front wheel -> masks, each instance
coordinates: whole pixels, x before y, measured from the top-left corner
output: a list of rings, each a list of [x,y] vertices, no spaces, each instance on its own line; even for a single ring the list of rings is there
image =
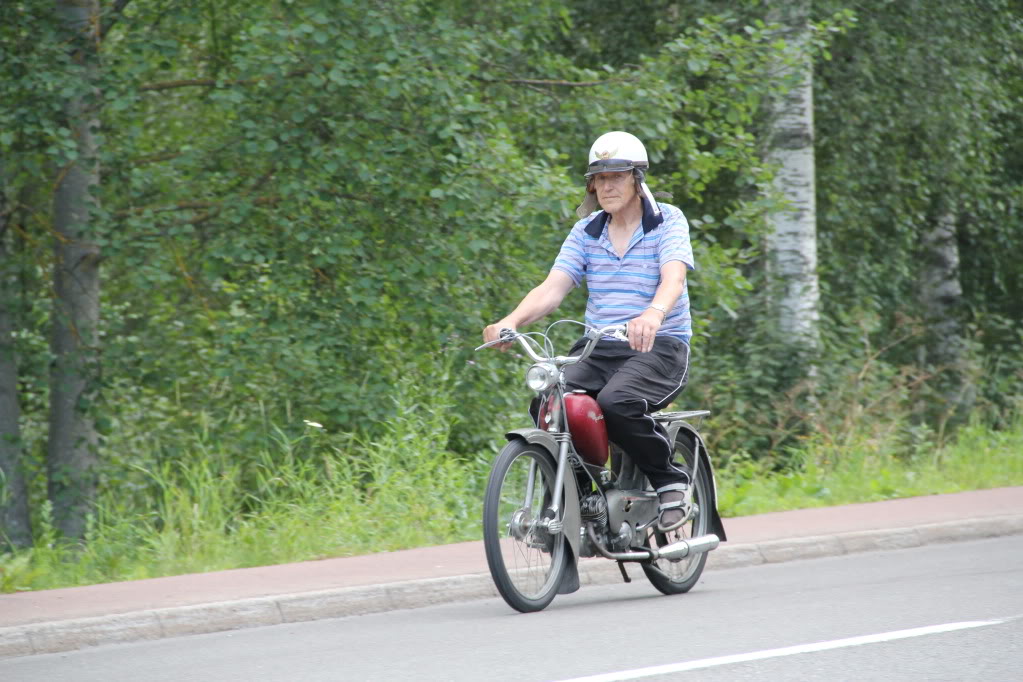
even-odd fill
[[[546,607],[556,595],[569,558],[563,534],[549,534],[545,525],[545,513],[554,495],[555,468],[552,456],[544,448],[515,439],[505,447],[495,460],[486,489],[483,512],[483,532],[486,555],[491,574],[501,595],[511,607],[521,612],[539,611]]]
[[[706,466],[701,466],[693,483],[693,511],[691,517],[682,527],[667,533],[661,533],[651,528],[645,544],[650,547],[661,547],[678,541],[709,534],[711,525],[712,503],[710,472]],[[688,592],[700,578],[707,559],[707,552],[701,552],[681,559],[671,560],[663,558],[649,564],[643,563],[642,567],[648,579],[662,593],[670,595]],[[691,436],[683,432],[675,437],[674,462],[692,474],[695,463],[695,444]]]

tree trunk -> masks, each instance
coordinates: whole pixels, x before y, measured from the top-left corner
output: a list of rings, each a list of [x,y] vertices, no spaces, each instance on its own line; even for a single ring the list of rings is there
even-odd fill
[[[775,2],[770,10],[770,20],[782,24],[782,33],[796,62],[780,64],[780,78],[789,86],[785,92],[772,98],[767,160],[778,168],[773,187],[786,201],[786,208],[771,216],[767,240],[768,269],[774,309],[781,332],[803,351],[813,353],[819,346],[819,292],[817,264],[812,64],[805,48],[808,37],[809,2]]]
[[[921,312],[927,328],[925,357],[926,363],[939,372],[942,378],[937,384],[944,408],[938,424],[942,426],[947,419],[966,415],[976,399],[976,388],[968,357],[961,316],[963,309],[963,292],[959,274],[959,251],[956,230],[956,218],[951,212],[940,212],[922,238],[921,271],[919,279]]]
[[[923,316],[929,331],[927,357],[929,362],[941,366],[957,366],[963,358],[962,326],[959,317],[962,304],[962,288],[959,278],[959,254],[954,216],[943,212],[932,224],[922,237],[922,267],[920,279],[920,300]]]
[[[89,192],[100,183],[94,129],[98,126],[93,88],[98,67],[98,6],[96,0],[59,0],[56,4],[59,21],[67,36],[74,61],[82,70],[80,87],[65,103],[66,124],[75,138],[77,155],[61,171],[54,198],[53,216],[55,236],[54,303],[52,318],[49,436],[47,448],[48,489],[57,526],[68,537],[81,537],[85,529],[85,519],[95,494],[98,441],[93,414],[99,378],[98,328],[99,314],[99,247],[90,240],[90,214],[94,199]]]
[[[6,188],[0,176],[0,549],[5,543],[19,548],[31,545],[32,539],[26,483],[22,467],[23,455],[20,430],[20,409],[17,390],[17,364],[13,336],[13,266],[6,250],[7,226],[11,213],[6,200]]]

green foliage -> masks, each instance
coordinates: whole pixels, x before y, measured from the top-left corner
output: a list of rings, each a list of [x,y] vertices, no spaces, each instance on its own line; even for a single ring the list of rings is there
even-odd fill
[[[1018,287],[1019,269],[1006,246],[1021,239],[1020,190],[1018,131],[1020,94],[1021,14],[1016,2],[963,2],[935,5],[921,2],[888,3],[860,14],[857,28],[835,41],[833,59],[820,65],[815,95],[816,121],[820,132],[816,149],[819,174],[826,179],[819,194],[821,274],[830,291],[856,298],[856,305],[885,315],[900,311],[916,300],[920,236],[942,212],[953,211],[959,219],[960,276],[973,313],[987,323],[989,312],[1020,320],[1019,296],[1011,302],[999,293]],[[829,296],[829,306],[840,304],[840,296]]]
[[[4,196],[13,198],[7,239],[15,266],[19,394],[37,541],[32,560],[7,562],[4,585],[60,584],[364,551],[470,537],[486,458],[503,429],[525,421],[520,359],[508,354],[471,352],[483,326],[502,315],[545,275],[574,217],[588,145],[602,131],[619,128],[636,132],[649,146],[654,191],[669,191],[690,219],[699,269],[690,278],[696,328],[691,383],[679,403],[715,412],[707,435],[738,481],[747,473],[818,480],[798,466],[836,467],[842,447],[860,453],[869,441],[901,461],[952,443],[936,372],[917,358],[922,335],[913,316],[919,235],[935,212],[952,205],[960,217],[961,276],[972,326],[967,327],[983,422],[1008,430],[1023,380],[1022,275],[1018,264],[1023,168],[1019,3],[881,3],[849,16],[843,3],[817,4],[814,45],[823,351],[817,361],[818,403],[791,381],[793,358],[767,318],[759,247],[766,214],[777,207],[767,192],[771,171],[762,164],[763,101],[779,88],[771,68],[788,51],[766,23],[762,2],[642,0],[629,10],[592,0],[474,3],[463,0],[401,0],[385,3],[132,0],[102,43],[96,106],[102,171],[91,237],[103,247],[103,393],[95,411],[103,438],[104,492],[83,551],[64,548],[46,519],[42,452],[46,433],[52,189],[75,147],[60,112],[67,98],[83,94],[48,4],[15,1],[0,8],[0,165]],[[423,480],[438,480],[453,493],[432,502],[416,491]],[[392,397],[411,377],[421,388],[397,408]],[[584,296],[577,292],[558,314],[581,317]],[[759,493],[745,479],[730,508]],[[332,518],[324,546],[308,530]],[[401,505],[414,507],[422,523],[408,524]]]
[[[458,348],[452,370],[471,399],[452,446],[465,453],[485,446],[492,414],[521,411],[521,400],[493,388],[495,372],[508,370],[507,360],[487,356],[467,365],[469,341],[542,278],[566,231],[582,188],[575,179],[595,130],[625,126],[649,140],[656,188],[673,191],[707,237],[696,239],[702,273],[694,283],[702,299],[732,309],[750,286],[740,269],[767,205],[756,197],[766,179],[749,125],[770,82],[765,70],[775,49],[765,31],[709,18],[676,35],[635,64],[594,69],[572,63],[549,47],[564,32],[565,9],[556,3],[503,3],[482,13],[461,3],[405,2],[382,5],[266,3],[240,10],[230,3],[132,3],[103,44],[101,141],[103,173],[95,238],[104,248],[104,394],[99,424],[111,445],[129,419],[160,425],[144,449],[107,450],[118,465],[177,457],[195,428],[203,428],[251,453],[266,445],[267,422],[289,423],[300,412],[337,429],[375,433],[390,414],[396,362],[429,368],[440,350]],[[46,15],[21,13],[15,26],[27,73],[53,60]],[[5,112],[18,140],[36,140],[27,111],[38,109],[36,79],[10,82],[12,100],[27,104]],[[26,225],[24,262],[46,263],[45,221]],[[23,217],[44,213],[46,195],[27,197]],[[59,62],[39,72],[56,84],[71,79]],[[44,176],[55,168],[25,164]],[[39,353],[25,346],[31,364]]]
[[[998,432],[976,423],[960,429],[954,442],[942,446],[935,443],[932,435],[910,429],[890,442],[867,429],[857,433],[849,433],[840,447],[824,438],[810,437],[792,455],[799,464],[782,471],[774,471],[748,456],[734,458],[718,475],[719,511],[726,517],[796,509],[873,501],[1017,485],[1023,483],[1023,462],[1018,455],[1023,447],[1023,426],[1018,421],[1012,429]]]
[[[367,443],[350,434],[334,434],[308,423],[302,436],[290,437],[278,430],[275,449],[262,452],[253,466],[254,484],[242,485],[246,474],[231,450],[196,441],[196,455],[153,471],[135,471],[144,504],[130,503],[123,488],[104,495],[81,546],[67,543],[57,536],[44,506],[34,548],[0,556],[0,592],[42,589],[350,555],[480,539],[479,506],[490,462],[483,458],[466,460],[442,449],[453,425],[451,403],[444,399],[428,410],[421,405],[423,387],[406,382],[396,418],[382,438]],[[1010,428],[997,432],[978,422],[960,430],[953,442],[937,445],[933,434],[916,431],[906,420],[891,420],[880,430],[871,420],[851,419],[845,432],[807,438],[789,452],[790,467],[778,472],[746,454],[733,454],[716,472],[720,510],[725,517],[765,512],[1023,484],[1023,421],[1016,419]]]
[[[396,405],[397,414],[377,440],[368,441],[351,434],[335,434],[308,420],[301,435],[291,436],[275,428],[275,449],[260,451],[248,467],[238,460],[231,445],[213,445],[196,437],[190,454],[152,469],[137,468],[127,481],[102,495],[81,547],[66,542],[54,535],[44,507],[34,548],[0,560],[0,588],[9,591],[141,578],[357,554],[472,539],[479,535],[479,509],[488,461],[457,458],[444,448],[455,413],[449,400],[430,390],[433,406],[423,406],[426,387],[405,380]]]

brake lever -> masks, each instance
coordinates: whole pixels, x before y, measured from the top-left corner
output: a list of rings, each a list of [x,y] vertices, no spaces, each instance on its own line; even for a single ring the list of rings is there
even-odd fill
[[[502,343],[505,343],[505,341],[501,339],[496,340],[492,341],[479,346],[474,349],[474,352]]]
[[[513,341],[517,338],[518,334],[510,329],[504,328],[499,331],[499,338],[484,344],[475,348],[473,352],[478,351],[495,345],[514,342]]]

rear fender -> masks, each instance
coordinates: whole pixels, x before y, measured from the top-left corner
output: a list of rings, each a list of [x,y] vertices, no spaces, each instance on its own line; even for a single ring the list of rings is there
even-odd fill
[[[570,461],[564,477],[564,500],[561,513],[563,524],[563,532],[567,538],[570,553],[569,564],[559,593],[575,592],[579,585],[577,566],[581,529],[581,523],[579,497],[576,478]],[[540,445],[550,456],[552,465],[556,472],[559,453],[558,442],[547,432],[537,428],[525,428],[511,431],[506,434],[507,441],[520,440],[532,445]]]
[[[667,428],[670,441],[673,442],[681,434],[691,440],[695,447],[696,455],[699,459],[699,468],[709,472],[711,480],[711,530],[722,542],[727,539],[717,507],[717,499],[716,480],[706,444],[694,426],[684,421],[676,421],[669,424]]]

